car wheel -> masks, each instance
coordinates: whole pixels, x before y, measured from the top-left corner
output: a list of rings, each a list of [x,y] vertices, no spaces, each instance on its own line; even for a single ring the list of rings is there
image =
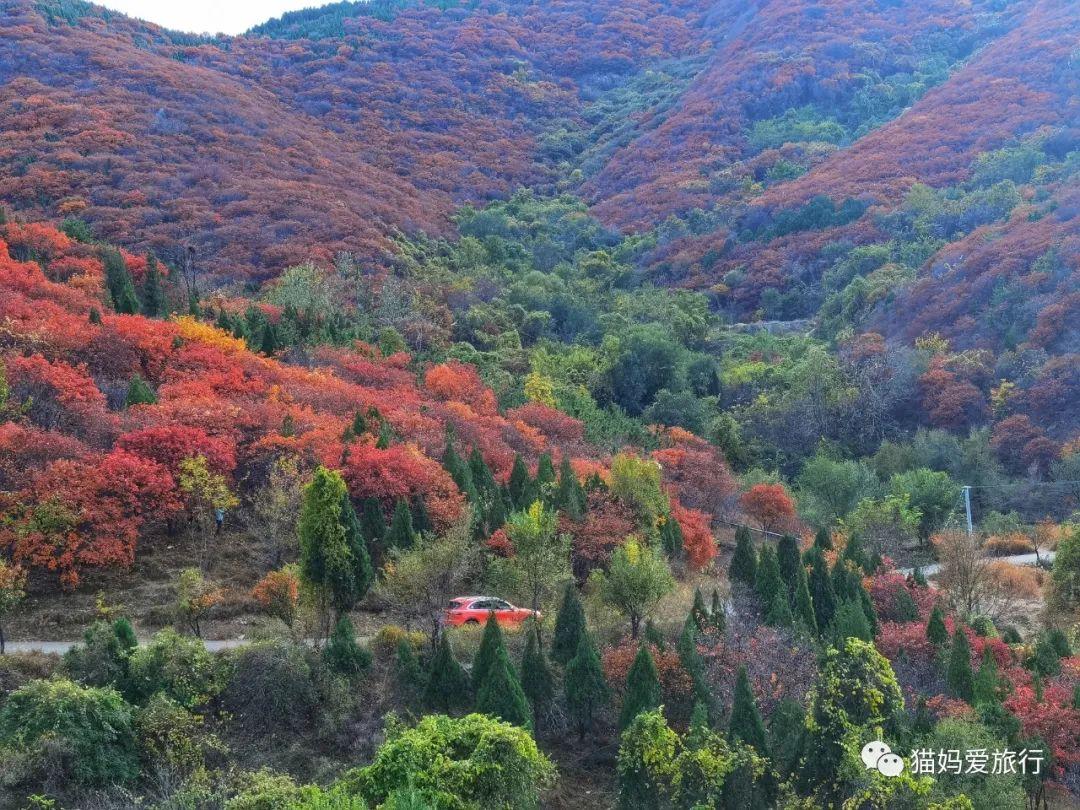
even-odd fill
[[[477,625],[479,624],[478,620],[474,618],[470,618],[465,621],[464,624],[469,625]]]

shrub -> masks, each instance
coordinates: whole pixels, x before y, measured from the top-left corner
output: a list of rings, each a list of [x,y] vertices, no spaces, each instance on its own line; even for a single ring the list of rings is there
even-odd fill
[[[380,627],[370,642],[371,649],[376,658],[380,660],[388,660],[396,654],[403,639],[412,645],[416,651],[421,650],[427,641],[427,635],[420,631],[408,631],[397,624],[387,624]]]
[[[108,622],[98,621],[93,624],[85,631],[83,644],[73,647],[64,654],[64,668],[72,679],[87,686],[113,686],[123,692],[127,690],[128,670],[128,657],[131,651],[127,641],[122,642],[116,631],[116,627]]]
[[[353,623],[344,615],[339,620],[323,652],[324,661],[331,671],[347,677],[355,677],[367,670],[371,663],[371,653],[357,644]]]
[[[142,759],[153,772],[163,771],[185,776],[200,770],[205,766],[207,757],[214,753],[222,753],[226,750],[217,737],[204,731],[202,717],[189,711],[162,693],[157,693],[135,716],[135,726]]]
[[[268,769],[263,769],[259,771],[241,774],[237,781],[237,791],[234,797],[225,802],[225,810],[278,810],[300,805],[314,797],[320,791],[312,786],[298,786],[292,778],[285,774],[276,773]]]
[[[131,695],[138,700],[144,700],[158,692],[163,692],[186,708],[193,708],[205,703],[220,693],[225,685],[225,673],[220,661],[207,651],[201,641],[182,636],[169,628],[160,632],[147,644],[134,650],[130,657],[130,673]]]
[[[312,652],[301,645],[283,641],[256,643],[234,653],[232,677],[222,696],[225,707],[236,716],[237,721],[249,731],[269,733],[277,731],[302,731],[312,725],[318,705],[318,695],[314,685],[311,661]]]
[[[29,750],[36,756],[44,752],[44,746],[57,745],[66,753],[65,766],[70,768],[70,777],[81,784],[98,785],[128,782],[138,776],[139,768],[131,708],[113,688],[84,687],[66,679],[31,681],[10,695],[0,711],[0,744]]]
[[[411,787],[423,794],[429,807],[535,808],[539,803],[539,792],[553,782],[555,769],[525,729],[482,715],[472,714],[456,719],[441,715],[425,716],[413,727],[393,726],[387,729],[387,739],[369,766],[346,773],[341,785],[351,793],[359,793],[373,806],[382,805],[395,791]]]

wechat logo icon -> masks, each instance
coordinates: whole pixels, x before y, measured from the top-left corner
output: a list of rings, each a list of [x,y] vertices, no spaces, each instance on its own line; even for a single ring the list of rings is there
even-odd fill
[[[905,765],[903,758],[893,753],[888,745],[881,741],[872,741],[863,746],[861,753],[861,758],[866,768],[872,770],[876,770],[885,776],[892,777],[898,776],[903,772]]]

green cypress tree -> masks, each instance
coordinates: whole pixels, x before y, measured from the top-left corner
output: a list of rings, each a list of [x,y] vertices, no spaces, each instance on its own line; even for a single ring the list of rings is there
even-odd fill
[[[973,697],[974,705],[978,705],[999,700],[1000,679],[996,660],[993,655],[990,647],[988,644],[984,649],[983,659],[973,681]]]
[[[712,594],[710,614],[710,618],[712,625],[718,634],[722,635],[726,630],[726,611],[725,606],[722,601],[718,590],[714,587]]]
[[[754,550],[753,543],[749,530],[744,527],[739,527],[736,531],[736,547],[728,571],[729,579],[732,584],[740,583],[750,587],[754,586],[757,574],[757,556]]]
[[[478,712],[502,719],[506,722],[532,730],[532,709],[522,687],[521,683],[504,647],[499,647],[477,690],[476,708]],[[496,624],[492,620],[488,624]]]
[[[496,620],[493,613],[489,613],[482,636],[481,642],[474,657],[471,675],[474,690],[478,692],[491,667],[500,653],[505,654],[505,645],[499,624]]]
[[[894,602],[894,610],[897,621],[906,623],[918,621],[919,617],[918,607],[914,599],[907,588],[900,588],[896,594]]]
[[[669,516],[662,525],[660,531],[660,538],[663,549],[668,558],[674,562],[679,561],[684,557],[684,537],[681,526],[674,517]]]
[[[351,609],[369,590],[375,579],[375,573],[359,520],[347,490],[342,496],[340,517],[341,523],[345,531],[345,540],[351,557],[353,582],[356,594],[352,604],[340,608],[344,610]]]
[[[413,529],[411,512],[405,500],[399,499],[396,504],[391,524],[384,539],[387,548],[407,549],[411,548],[415,541],[415,533]]]
[[[662,699],[661,688],[654,660],[647,647],[641,645],[627,676],[626,687],[619,719],[619,729],[624,731],[639,713],[658,708]]]
[[[406,697],[410,701],[423,692],[424,682],[424,674],[415,647],[408,637],[401,637],[396,648],[395,665],[396,682]]]
[[[363,536],[369,538],[373,544],[381,544],[386,534],[386,526],[380,501],[373,497],[367,497],[362,502],[362,509],[360,517],[361,525],[361,532]]]
[[[849,561],[840,558],[834,566],[831,573],[831,580],[834,593],[838,602],[858,600],[858,589],[859,577],[853,564]]]
[[[798,572],[802,567],[802,559],[796,538],[788,533],[781,537],[777,547],[777,557],[781,576],[787,587],[788,598],[793,602],[798,583]]]
[[[824,551],[833,550],[833,545],[830,531],[827,528],[823,527],[816,532],[814,543],[814,547]]]
[[[916,566],[912,575],[912,581],[916,586],[925,588],[928,587],[928,582],[920,566]]]
[[[782,592],[786,596],[786,588],[781,577],[780,571],[775,552],[770,545],[764,544],[761,549],[759,557],[755,587],[756,592],[763,610],[767,610],[772,603],[776,592]]]
[[[729,735],[732,740],[740,740],[756,749],[761,756],[768,757],[769,755],[764,725],[751,689],[745,666],[740,666],[737,677],[729,726]]]
[[[368,426],[366,417],[360,412],[358,411],[354,413],[353,420],[351,424],[351,429],[354,436],[358,437],[368,432]]]
[[[764,618],[767,625],[774,627],[790,628],[793,624],[793,618],[786,593],[781,589],[777,591],[774,595],[772,603],[767,610]]]
[[[666,643],[663,634],[650,618],[646,620],[642,635],[644,644],[645,643],[654,645],[662,653],[665,649]]]
[[[946,677],[949,693],[953,696],[971,703],[974,696],[974,681],[970,657],[970,646],[966,635],[958,624],[953,635],[947,668]]]
[[[510,498],[513,509],[518,511],[526,509],[536,500],[536,488],[522,457],[517,453],[514,460],[509,481]]]
[[[879,625],[877,615],[871,598],[862,583],[861,579],[856,581],[857,593],[857,600],[861,607],[866,617],[871,634],[871,638],[876,637],[879,631]]]
[[[121,617],[114,620],[113,625],[113,631],[119,643],[121,650],[125,653],[129,653],[138,646],[138,641],[131,623],[126,617]]]
[[[935,604],[929,617],[926,630],[926,636],[929,641],[939,647],[944,645],[948,639],[948,632],[946,626],[944,613],[940,605]]]
[[[691,615],[699,632],[704,632],[710,623],[710,619],[700,587],[696,587],[694,593],[693,601],[691,609]]]
[[[793,616],[797,624],[801,625],[811,635],[817,635],[818,629],[816,616],[808,585],[808,579],[805,569],[800,565],[797,575],[797,581],[794,600]]]
[[[857,568],[869,573],[873,570],[870,565],[869,556],[863,547],[863,542],[861,536],[857,534],[852,534],[849,539],[839,559],[849,561]]]
[[[130,380],[125,399],[125,407],[131,407],[139,405],[147,405],[157,403],[157,398],[153,390],[141,376],[137,374]]]
[[[610,696],[609,689],[604,677],[598,654],[587,633],[582,633],[580,640],[578,650],[567,666],[564,678],[564,691],[569,715],[574,719],[580,738],[584,738],[585,734],[592,729],[596,712],[608,703]]]
[[[469,458],[468,467],[473,486],[480,497],[485,503],[490,501],[498,495],[499,487],[490,469],[478,448],[474,447]]]
[[[371,654],[357,643],[353,624],[345,615],[339,619],[323,652],[323,658],[328,668],[333,672],[351,678],[361,675],[371,664]]]
[[[873,637],[870,626],[862,607],[857,601],[846,600],[839,603],[828,632],[836,649],[843,649],[847,638],[856,638],[863,641],[871,641]]]
[[[827,562],[822,551],[814,547],[810,556],[810,572],[808,586],[816,618],[817,626],[822,633],[831,624],[836,608],[836,597],[832,587]]]
[[[380,423],[377,440],[375,445],[376,449],[384,450],[390,447],[395,437],[393,429],[389,423],[384,418]]]
[[[1053,677],[1061,672],[1060,654],[1051,637],[1046,633],[1040,633],[1036,639],[1033,656],[1027,664],[1028,669],[1042,677]]]
[[[258,339],[259,350],[261,354],[268,357],[273,355],[279,348],[277,335],[273,325],[267,320],[262,323]]]
[[[136,314],[139,310],[139,304],[130,273],[120,253],[113,249],[106,249],[102,256],[106,278],[106,284],[115,312],[122,314]]]
[[[1059,658],[1068,658],[1072,656],[1073,652],[1067,635],[1061,628],[1053,627],[1046,632],[1048,642],[1054,649]]]
[[[708,709],[711,720],[717,720],[718,708],[707,682],[704,663],[697,648],[697,627],[692,612],[687,615],[677,643],[677,650],[682,667],[690,675],[696,701],[702,702]]]
[[[151,253],[147,258],[147,267],[142,290],[142,313],[148,317],[153,318],[159,317],[163,313],[165,305],[158,262]]]
[[[469,677],[454,655],[446,633],[442,633],[436,652],[432,659],[423,694],[423,701],[429,710],[446,713],[466,708],[470,701],[470,688]]]
[[[685,743],[689,750],[699,750],[705,746],[712,735],[707,705],[699,700],[694,703]]]
[[[573,582],[568,582],[565,588],[563,599],[557,613],[550,654],[553,660],[565,666],[575,656],[580,645],[580,641],[586,632],[584,611],[578,597],[577,590]]]
[[[91,307],[88,316],[88,322],[92,325],[101,325],[102,321],[101,311],[96,307]]]
[[[479,502],[479,494],[474,485],[471,471],[468,464],[457,452],[454,446],[452,431],[447,431],[446,448],[443,458],[443,465],[461,492],[469,502],[474,504]]]
[[[411,511],[414,533],[419,534],[428,533],[433,531],[434,527],[427,509],[425,498],[421,495],[417,495],[412,501],[412,506]]]
[[[521,686],[533,709],[533,727],[538,730],[540,726],[540,719],[544,710],[554,698],[555,690],[554,678],[543,651],[539,635],[539,629],[534,622],[530,622],[526,643],[521,662]]]
[[[542,498],[547,502],[554,495],[554,489],[557,478],[551,454],[546,452],[541,454],[538,460],[537,474],[535,481],[535,497]]]
[[[571,466],[569,455],[564,453],[560,466],[558,485],[555,497],[555,505],[571,519],[576,522],[583,518],[586,507],[586,499],[585,492]]]

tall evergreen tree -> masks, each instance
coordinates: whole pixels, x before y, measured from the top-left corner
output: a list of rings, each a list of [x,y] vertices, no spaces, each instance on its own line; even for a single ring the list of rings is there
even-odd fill
[[[973,681],[973,699],[975,706],[999,701],[1000,678],[997,663],[988,644],[984,649],[983,659]]]
[[[454,446],[452,431],[448,430],[446,440],[446,449],[444,453],[442,462],[444,467],[454,481],[458,488],[470,503],[476,504],[480,501],[479,493],[475,486],[469,465],[457,452]]]
[[[798,584],[798,573],[802,566],[802,559],[798,546],[798,542],[792,534],[786,534],[781,537],[777,547],[777,557],[781,575],[786,585],[789,600],[792,604]]]
[[[417,495],[412,501],[411,511],[414,533],[418,534],[433,532],[434,527],[427,509],[425,498],[421,495]]]
[[[826,528],[822,527],[817,531],[813,546],[823,551],[832,550],[833,545],[830,531]]]
[[[351,678],[358,676],[367,669],[371,662],[371,654],[357,643],[354,626],[347,616],[341,616],[338,621],[323,652],[323,657],[328,668],[333,672]]]
[[[726,630],[727,623],[725,606],[722,601],[718,590],[715,587],[712,592],[712,596],[710,614],[711,623],[717,633],[722,635]]]
[[[415,541],[415,533],[413,529],[411,512],[406,501],[402,499],[397,501],[391,524],[384,539],[385,547],[405,550],[411,548]]]
[[[662,699],[661,688],[659,678],[653,657],[645,645],[641,645],[627,676],[626,687],[619,719],[619,729],[624,731],[639,713],[651,710],[659,707]]]
[[[425,681],[425,677],[418,658],[416,649],[411,641],[406,635],[398,640],[395,659],[395,667],[396,683],[410,702],[423,692]]]
[[[808,584],[808,579],[805,569],[800,565],[797,576],[797,582],[795,594],[793,615],[796,622],[812,635],[817,635],[818,631],[817,620]]]
[[[498,656],[506,653],[504,640],[498,623],[493,613],[489,613],[488,618],[485,624],[480,644],[474,657],[471,675],[474,690],[478,691],[488,672]]]
[[[786,587],[783,582],[775,552],[769,544],[764,544],[760,550],[755,588],[763,610],[768,610],[776,593],[781,592],[786,596]]]
[[[345,541],[351,557],[352,578],[357,592],[356,601],[362,599],[374,582],[375,573],[360,522],[353,506],[350,496],[347,491],[342,496],[340,516],[341,524],[345,532]],[[346,609],[351,609],[351,605]]]
[[[509,480],[509,487],[511,503],[514,510],[519,511],[526,509],[536,500],[536,489],[532,478],[521,456],[517,453],[514,460]]]
[[[471,695],[469,677],[455,656],[450,646],[448,634],[442,632],[439,644],[431,662],[423,694],[424,703],[430,711],[446,713],[464,709],[469,705]]]
[[[521,682],[522,688],[533,709],[533,728],[539,730],[541,717],[545,708],[550,704],[555,694],[554,678],[543,651],[539,636],[539,629],[534,622],[529,622],[527,639],[521,662]]]
[[[955,697],[971,703],[974,698],[974,680],[971,663],[970,645],[967,636],[961,627],[957,624],[952,640],[946,675],[947,684],[950,694]]]
[[[564,595],[557,614],[551,649],[551,659],[565,666],[576,655],[582,638],[586,631],[584,611],[578,597],[577,590],[573,582],[568,582],[564,591]]]
[[[162,288],[159,266],[155,257],[151,253],[147,258],[147,267],[142,289],[142,312],[146,317],[155,318],[163,314],[165,306],[164,295]]]
[[[863,641],[871,641],[873,636],[871,629],[862,607],[857,601],[847,600],[840,602],[835,612],[829,631],[833,644],[838,649],[842,649],[848,638],[856,638]]]
[[[705,671],[705,666],[697,647],[698,634],[696,625],[692,612],[687,615],[677,643],[677,649],[681,666],[690,675],[696,701],[702,702],[708,709],[710,718],[715,721],[719,712],[716,701],[708,684]]]
[[[546,504],[554,494],[555,485],[557,478],[551,454],[546,452],[541,454],[538,460],[537,473],[534,486],[535,488],[535,497],[543,498]]]
[[[810,557],[809,590],[816,618],[817,627],[823,632],[832,623],[832,619],[836,609],[836,598],[832,586],[827,562],[822,551],[816,547]]]
[[[258,337],[258,342],[259,352],[265,356],[270,357],[278,350],[279,346],[277,334],[273,324],[269,320],[265,320],[262,324]]]
[[[948,633],[945,621],[944,612],[939,604],[935,604],[929,617],[926,630],[927,639],[936,646],[942,646],[948,641]]]
[[[147,405],[157,403],[157,398],[153,390],[148,384],[140,375],[136,374],[131,380],[128,387],[125,399],[125,407],[129,408],[138,405]]]
[[[740,583],[750,587],[754,586],[757,574],[757,557],[749,529],[740,526],[736,531],[736,547],[729,568],[729,580],[733,583]]]
[[[376,449],[384,450],[390,447],[394,438],[394,432],[391,424],[384,419],[380,422],[377,440],[375,445]]]
[[[120,314],[136,314],[139,310],[139,304],[132,279],[122,255],[114,249],[106,249],[102,255],[106,278],[106,285],[115,311]]]
[[[468,465],[472,483],[481,499],[486,503],[498,495],[499,488],[494,476],[478,448],[474,447],[470,455]]]
[[[704,598],[699,587],[695,587],[693,601],[691,609],[691,614],[699,632],[704,632],[710,623],[710,616],[705,604]]]
[[[582,633],[577,652],[567,665],[564,678],[564,691],[569,714],[574,720],[581,739],[592,729],[596,712],[608,703],[610,694],[596,650],[587,633]]]
[[[669,516],[662,525],[660,531],[661,544],[665,553],[673,563],[683,560],[684,554],[684,537],[681,526],[674,517]]]
[[[775,593],[771,604],[766,611],[764,618],[766,624],[773,627],[790,628],[793,624],[793,617],[790,608],[789,601],[784,589],[779,589]]]
[[[580,521],[584,516],[586,505],[586,495],[577,476],[574,472],[570,463],[569,455],[564,453],[562,460],[560,464],[558,486],[556,490],[555,501],[556,507],[574,521]]]
[[[912,575],[912,581],[916,586],[925,588],[928,587],[928,582],[920,566],[916,566]]]
[[[740,740],[756,749],[761,756],[765,757],[769,755],[764,725],[753,694],[745,666],[740,666],[737,677],[729,726],[729,733],[732,740]]]
[[[361,530],[364,537],[369,538],[372,543],[378,545],[383,541],[387,530],[380,501],[373,497],[366,497],[362,502],[362,509],[360,517],[361,523]]]
[[[478,712],[502,719],[506,722],[532,730],[532,709],[504,646],[499,646],[477,689],[476,708]],[[496,624],[493,620],[488,624]]]

